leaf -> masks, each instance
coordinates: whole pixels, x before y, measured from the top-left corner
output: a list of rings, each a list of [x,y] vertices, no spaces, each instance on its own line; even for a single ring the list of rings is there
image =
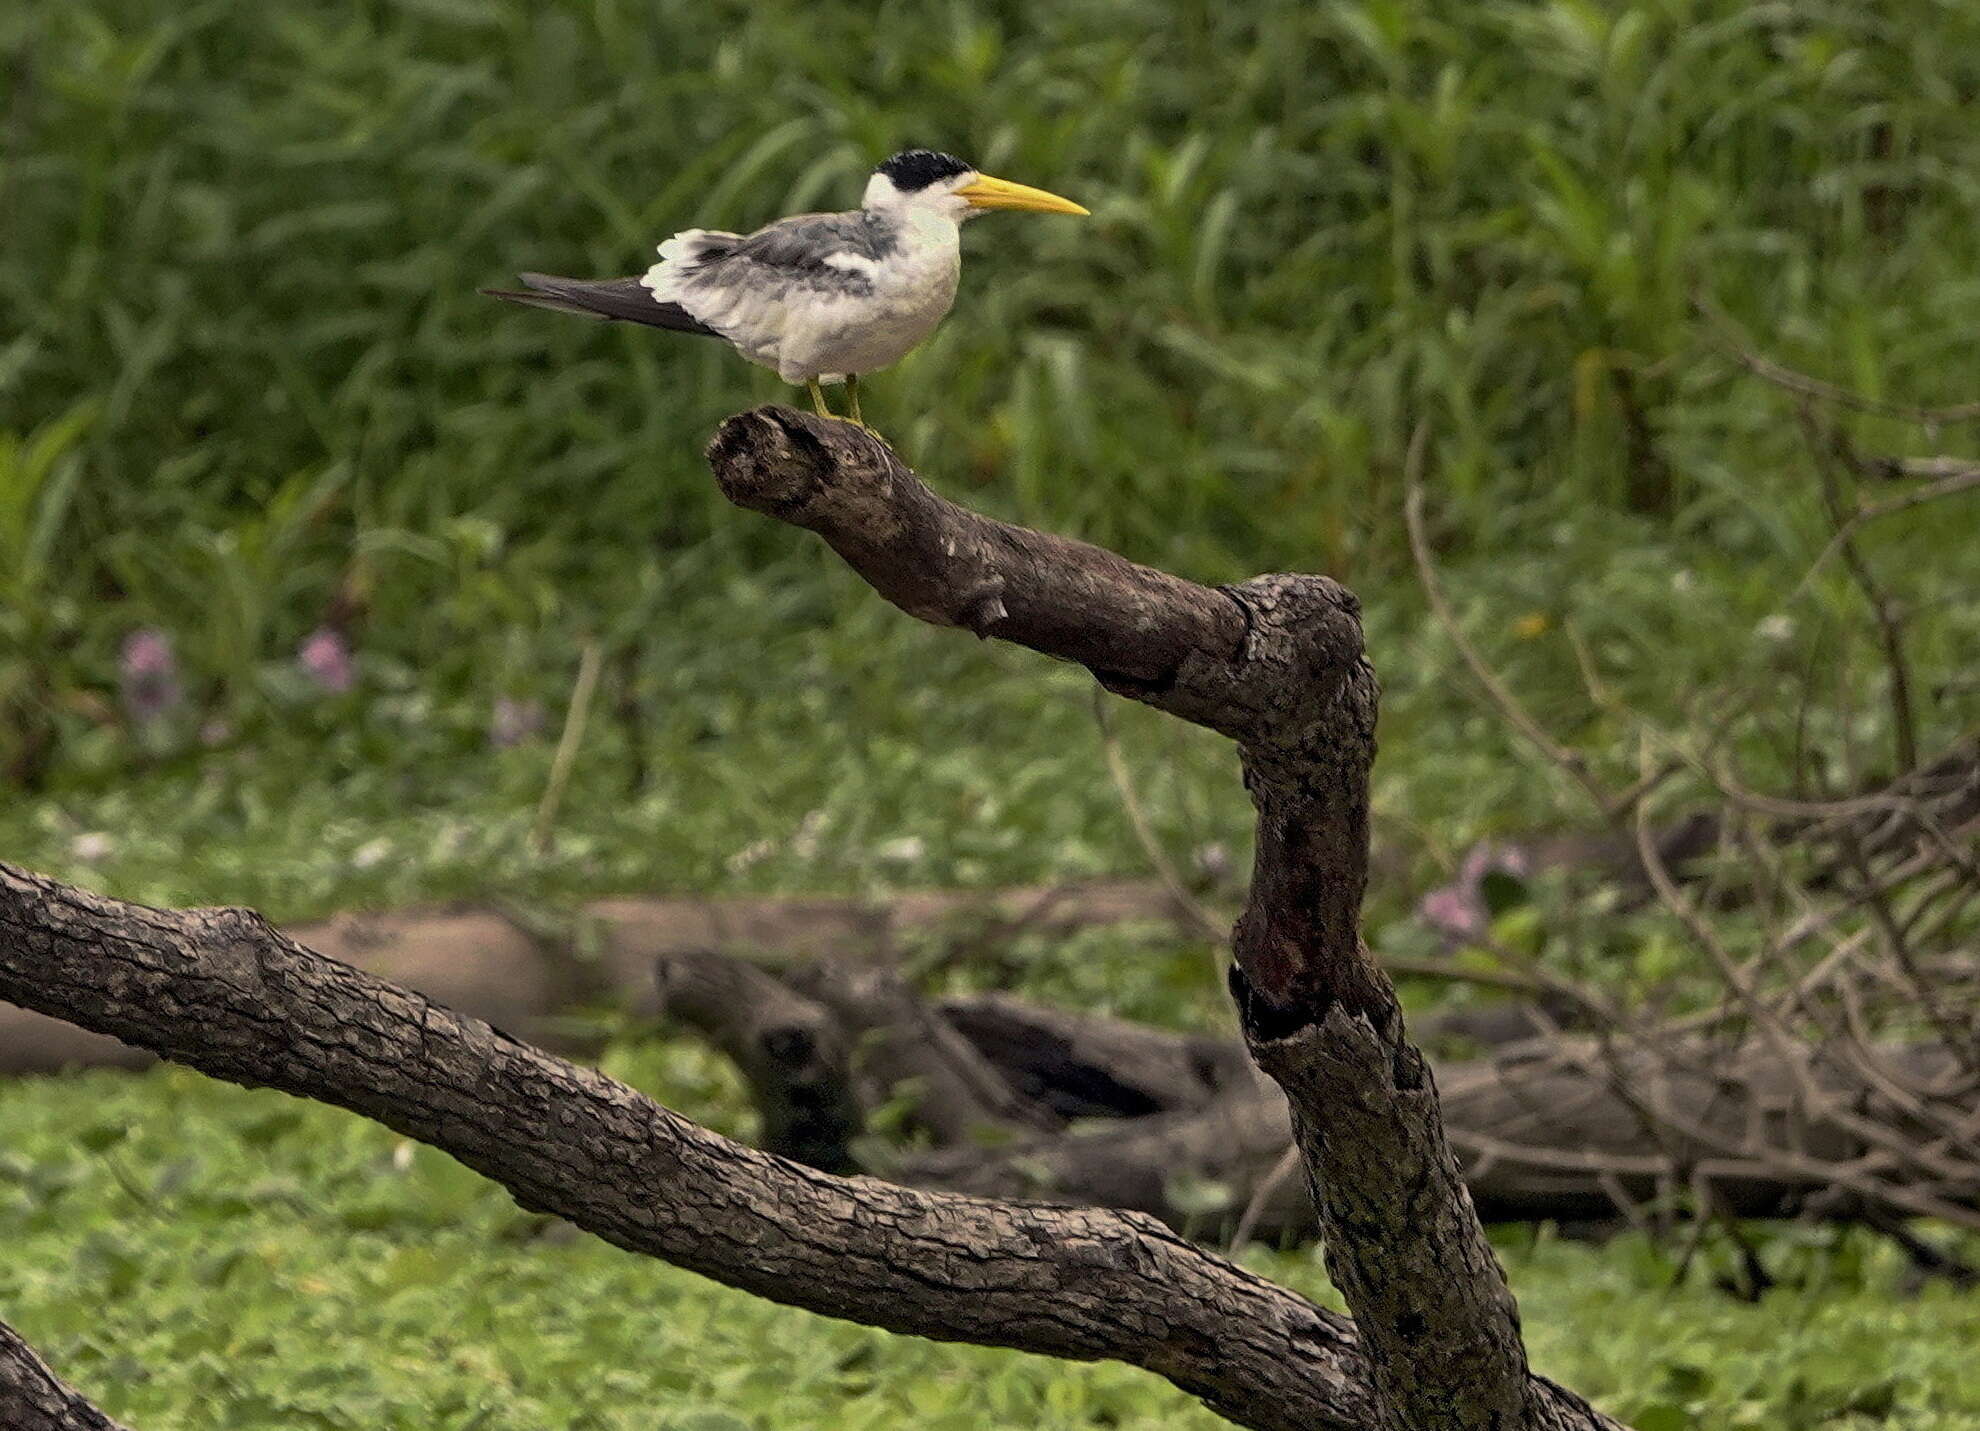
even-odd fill
[[[1691,1414],[1682,1406],[1674,1402],[1658,1402],[1640,1410],[1630,1420],[1635,1431],[1689,1431],[1696,1423]]]
[[[664,1431],[758,1431],[752,1423],[729,1411],[709,1409],[686,1412],[668,1418],[660,1423]]]
[[[1531,889],[1523,878],[1506,871],[1494,869],[1483,874],[1480,881],[1480,891],[1489,912],[1494,919],[1531,902]]]
[[[82,1129],[75,1137],[80,1146],[92,1153],[103,1153],[123,1142],[129,1135],[129,1128],[122,1124],[99,1123]]]
[[[250,1147],[265,1148],[289,1136],[303,1124],[304,1116],[301,1107],[291,1107],[280,1109],[241,1126],[236,1135]]]
[[[1706,1370],[1693,1363],[1668,1363],[1662,1370],[1662,1380],[1665,1386],[1673,1395],[1688,1401],[1706,1397],[1714,1384],[1713,1376]]]

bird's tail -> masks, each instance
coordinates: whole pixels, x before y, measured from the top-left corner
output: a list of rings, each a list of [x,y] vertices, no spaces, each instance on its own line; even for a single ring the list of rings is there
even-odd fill
[[[484,295],[510,302],[602,320],[630,321],[680,332],[709,336],[721,336],[675,303],[659,301],[639,278],[591,281],[524,272],[518,276],[526,291],[491,289],[480,290]]]

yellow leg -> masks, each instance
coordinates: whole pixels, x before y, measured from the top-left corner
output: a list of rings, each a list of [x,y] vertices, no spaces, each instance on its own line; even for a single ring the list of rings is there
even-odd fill
[[[823,390],[821,386],[816,379],[811,379],[807,384],[816,414],[822,417],[834,417],[827,404]]]
[[[851,419],[864,428],[859,395],[859,380],[857,375],[848,373],[845,380],[849,399]]]

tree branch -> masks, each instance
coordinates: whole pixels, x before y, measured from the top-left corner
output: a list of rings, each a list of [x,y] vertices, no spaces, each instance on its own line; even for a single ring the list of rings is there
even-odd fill
[[[662,1259],[777,1302],[905,1333],[1088,1360],[1117,1359],[1159,1373],[1238,1423],[1265,1431],[1370,1431],[1379,1423],[1352,1324],[1193,1246],[1148,1216],[984,1200],[820,1173],[723,1139],[595,1071],[576,1067],[371,975],[309,952],[245,909],[165,911],[98,897],[0,863],[0,997],[115,1036],[244,1087],[266,1086],[351,1110],[446,1152],[507,1188],[525,1209],[558,1215],[618,1246]]]
[[[735,503],[816,532],[881,595],[917,618],[1005,639],[1086,666],[1107,689],[1233,737],[1259,818],[1251,896],[1234,933],[1232,987],[1253,1057],[1287,1091],[1332,1270],[1368,1342],[1382,1425],[1400,1430],[1550,1426],[1559,1412],[1529,1375],[1512,1298],[1472,1207],[1444,1132],[1427,1063],[1405,1037],[1394,989],[1359,937],[1360,904],[1367,876],[1369,771],[1373,757],[1378,685],[1364,657],[1357,600],[1325,576],[1273,575],[1214,590],[1127,562],[1109,551],[987,519],[934,495],[870,430],[773,406],[730,418],[708,449],[719,487]]]
[[[1244,609],[1226,595],[1134,563],[1089,544],[992,521],[957,506],[932,493],[867,430],[770,406],[725,422],[707,454],[722,490],[736,504],[815,531],[886,599],[921,620],[1000,637],[1075,662],[1166,709],[1161,694],[1202,674],[1214,675],[1236,656],[1246,636]]]
[[[127,1040],[221,1078],[313,1098],[369,1116],[501,1182],[526,1209],[559,1215],[607,1240],[777,1301],[902,1332],[1083,1359],[1114,1358],[1157,1372],[1239,1423],[1269,1431],[1612,1431],[1616,1424],[1527,1369],[1512,1302],[1457,1173],[1426,1063],[1404,1036],[1395,992],[1359,937],[1376,698],[1353,595],[1323,576],[1269,576],[1212,591],[1086,545],[993,522],[935,497],[867,430],[772,407],[729,420],[709,451],[719,480],[733,500],[818,532],[882,594],[920,618],[1003,637],[1088,666],[1107,688],[1234,737],[1260,820],[1252,893],[1235,935],[1232,983],[1253,1057],[1286,1089],[1332,1267],[1361,1329],[1208,1254],[1146,1216],[976,1199],[831,1176],[731,1143],[593,1071],[577,1068],[407,990],[309,952],[246,910],[161,911],[101,898],[0,865],[0,997]]]
[[[62,1381],[9,1325],[0,1321],[0,1426],[9,1431],[126,1431]]]

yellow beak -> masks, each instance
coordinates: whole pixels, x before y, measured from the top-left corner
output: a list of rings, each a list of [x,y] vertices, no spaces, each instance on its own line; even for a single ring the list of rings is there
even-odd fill
[[[974,208],[1016,210],[1086,215],[1090,212],[1079,204],[1043,190],[985,175],[980,175],[971,182],[956,191]]]

